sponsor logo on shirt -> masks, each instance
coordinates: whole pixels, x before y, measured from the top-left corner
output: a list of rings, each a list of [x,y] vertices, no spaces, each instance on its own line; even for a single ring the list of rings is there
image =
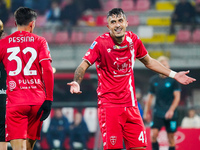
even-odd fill
[[[30,42],[34,42],[34,37],[31,37],[27,36],[25,37],[10,37],[9,39],[9,43],[14,42],[12,43],[17,43]]]
[[[95,40],[91,45],[90,48],[91,49],[93,49],[97,43]]]
[[[123,49],[129,47],[127,45],[123,46],[114,45],[113,48],[114,49]]]
[[[111,144],[114,145],[115,145],[117,140],[117,136],[111,136],[110,139]]]
[[[6,90],[3,89],[3,87],[0,91],[0,94],[6,94]]]
[[[39,79],[29,79],[31,80],[25,79],[20,79],[22,80],[18,80],[19,86],[20,84],[20,89],[37,89],[37,85],[36,87],[37,84],[41,84],[41,80]]]
[[[13,88],[14,90],[16,86],[16,82],[14,81],[9,81],[9,88],[12,92]]]

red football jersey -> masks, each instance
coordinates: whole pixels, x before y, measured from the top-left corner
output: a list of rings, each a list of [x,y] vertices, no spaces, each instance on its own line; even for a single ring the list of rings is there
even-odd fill
[[[40,62],[44,60],[51,60],[50,53],[47,42],[44,38],[28,32],[22,31],[18,31],[3,39],[0,42],[0,61],[2,61],[5,67],[7,74],[7,82],[6,80],[7,88],[7,107],[19,105],[41,105],[46,98],[45,89],[42,77],[42,70]]]
[[[134,76],[133,69],[136,58],[141,59],[147,55],[147,51],[138,36],[132,32],[128,31],[130,32],[126,32],[124,41],[120,44],[115,43],[115,42],[111,37],[109,33],[106,33],[98,37],[92,44],[89,49],[86,53],[83,59],[87,60],[91,65],[95,62],[98,76],[98,89],[97,87],[98,103],[99,107],[106,107],[123,106],[121,107],[135,106],[137,105],[136,101],[134,80]]]

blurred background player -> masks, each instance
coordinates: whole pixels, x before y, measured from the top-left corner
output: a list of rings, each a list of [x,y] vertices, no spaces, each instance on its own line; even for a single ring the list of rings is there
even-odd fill
[[[20,7],[15,11],[14,15],[17,27],[17,31],[1,40],[0,43],[0,61],[4,64],[7,75],[7,90],[6,119],[6,141],[10,141],[13,150],[26,150],[24,149],[32,150],[37,139],[40,139],[40,133],[42,125],[42,121],[46,119],[50,112],[51,108],[51,104],[53,100],[53,73],[51,65],[51,61],[50,52],[47,43],[45,39],[34,34],[33,33],[37,16],[36,12],[30,8]]]
[[[134,64],[136,58],[140,60],[146,67],[156,72],[175,79],[183,84],[189,84],[196,80],[185,75],[190,71],[177,73],[164,66],[156,60],[150,57],[146,49],[137,35],[130,31],[126,31],[128,24],[125,14],[121,8],[114,8],[108,12],[107,19],[109,32],[108,32],[96,38],[83,58],[83,60],[80,65],[76,69],[73,82],[67,84],[71,86],[70,92],[78,94],[82,93],[80,90],[80,85],[86,71],[90,66],[96,62],[96,66],[98,78],[98,87],[97,91],[98,97],[98,110],[99,124],[101,131],[104,149],[123,149],[123,138],[127,149],[133,149],[137,150],[141,149],[145,149],[147,145],[146,140],[146,131],[137,105],[137,101],[135,91],[133,68]]]
[[[146,105],[145,107],[144,116],[144,120],[151,120],[147,117],[149,117],[148,113],[150,112],[152,102],[156,97],[155,104],[153,111],[153,120],[151,126],[151,135],[152,149],[155,150],[159,150],[159,145],[157,141],[158,134],[160,129],[164,126],[166,127],[169,144],[169,150],[175,150],[175,144],[174,133],[176,132],[177,128],[177,120],[178,116],[177,111],[176,109],[179,103],[180,99],[181,90],[180,85],[175,79],[173,79],[161,74],[153,76],[150,80],[150,87]],[[164,56],[160,56],[158,59],[159,62],[165,66],[165,67],[170,68],[168,60],[168,58]]]
[[[5,142],[5,119],[6,103],[6,71],[5,71],[3,63],[0,63],[0,103],[1,101],[0,110],[0,149],[5,150],[7,149],[7,142]],[[0,39],[1,39],[4,33],[3,26],[3,24],[1,20],[0,21]]]

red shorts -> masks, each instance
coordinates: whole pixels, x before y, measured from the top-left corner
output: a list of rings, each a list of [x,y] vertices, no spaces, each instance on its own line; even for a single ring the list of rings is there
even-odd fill
[[[6,141],[9,141],[15,139],[26,139],[28,138],[33,140],[40,139],[40,134],[42,126],[42,122],[40,120],[41,115],[38,116],[37,113],[40,107],[40,105],[36,105],[32,106],[28,105],[22,105],[24,106],[20,106],[10,107],[6,108]]]
[[[102,135],[104,150],[107,149],[123,149],[123,138],[127,149],[139,147],[147,147],[146,132],[143,121],[141,117],[139,112],[138,107],[121,107],[115,108],[117,107],[113,107],[109,108],[98,108],[98,111],[99,123]]]

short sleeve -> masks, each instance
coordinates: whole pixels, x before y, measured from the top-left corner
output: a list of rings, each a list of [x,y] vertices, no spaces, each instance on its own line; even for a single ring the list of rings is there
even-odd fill
[[[181,84],[175,80],[174,85],[174,91],[181,91]]]
[[[40,62],[44,60],[48,60],[52,61],[52,59],[50,55],[50,50],[48,44],[45,39],[41,39],[41,45],[39,53],[39,62]]]
[[[137,59],[141,59],[145,57],[147,54],[148,53],[145,47],[142,42],[139,38],[138,35],[135,43],[135,47],[134,45],[136,52],[136,57]]]
[[[83,58],[83,59],[88,61],[90,64],[90,65],[94,64],[94,62],[98,59],[100,55],[99,50],[99,43],[95,40],[91,45],[87,52],[86,52],[84,57]]]

